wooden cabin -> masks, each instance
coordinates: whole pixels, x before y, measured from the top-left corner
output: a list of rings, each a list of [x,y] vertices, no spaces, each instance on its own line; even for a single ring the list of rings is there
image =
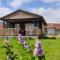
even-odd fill
[[[40,35],[45,35],[46,33],[46,26],[47,24],[43,16],[39,15],[29,12],[22,10],[18,9],[20,10],[18,10],[7,15],[0,18],[0,20],[4,21],[3,22],[3,27],[6,28],[10,28],[14,29],[12,28],[16,29],[17,32],[22,31],[20,32],[24,32],[23,35],[35,36]],[[9,32],[9,34],[10,34],[10,33]]]

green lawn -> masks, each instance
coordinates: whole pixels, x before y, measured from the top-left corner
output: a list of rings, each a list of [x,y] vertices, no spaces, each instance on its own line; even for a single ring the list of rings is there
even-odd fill
[[[45,40],[41,40],[42,44],[42,47],[45,53],[46,60],[60,60],[60,40],[58,39],[54,40],[50,39],[52,40],[47,39]],[[12,52],[13,50],[15,55],[16,53],[18,58],[14,60],[31,60],[32,56],[33,56],[32,52],[29,52],[25,49],[18,43],[17,39],[13,38],[9,38],[9,42],[12,47],[13,45]],[[2,38],[0,38],[0,60],[6,60],[6,49],[4,47],[3,49],[4,43]],[[31,45],[32,48],[33,49],[35,42],[35,40],[30,40],[28,39],[26,40],[30,47]],[[37,60],[37,58],[35,59]]]
[[[43,48],[45,52],[46,58],[46,60],[60,60],[60,40],[43,40],[42,43]]]
[[[6,60],[6,57],[5,48],[2,47],[4,47],[4,43],[2,38],[0,38],[0,60]]]

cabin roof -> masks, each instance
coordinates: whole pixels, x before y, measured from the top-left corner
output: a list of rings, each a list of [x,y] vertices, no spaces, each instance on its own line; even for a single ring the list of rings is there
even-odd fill
[[[13,12],[0,18],[0,19],[4,21],[5,20],[12,20],[16,19],[14,20],[19,19],[17,20],[21,19],[22,20],[27,19],[38,18],[42,18],[42,19],[45,25],[46,24],[47,24],[43,16],[33,13],[19,9],[19,10]]]

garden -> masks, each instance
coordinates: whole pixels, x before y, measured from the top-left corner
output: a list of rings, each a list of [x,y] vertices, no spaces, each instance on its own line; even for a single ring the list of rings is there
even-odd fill
[[[7,47],[4,43],[4,40],[2,36],[0,39],[0,60],[7,60],[7,55],[9,55],[10,54],[13,59],[11,60],[38,60],[38,58],[36,57],[34,57],[33,52],[33,48],[34,50],[36,40],[35,39],[31,39],[27,38],[26,39],[27,44],[31,47],[32,50],[30,51],[25,48],[23,48],[16,37],[9,37],[8,40],[9,44],[6,45],[8,45]],[[60,60],[60,39],[56,38],[58,39],[40,39],[43,51],[44,51],[45,57],[46,60]]]

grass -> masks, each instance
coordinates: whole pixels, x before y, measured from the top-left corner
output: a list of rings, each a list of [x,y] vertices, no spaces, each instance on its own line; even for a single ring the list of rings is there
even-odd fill
[[[0,38],[0,60],[6,60],[6,57],[5,48],[2,47],[4,47],[4,43],[2,38]]]
[[[56,39],[58,40],[43,40],[42,43],[43,48],[45,52],[46,58],[46,60],[60,60],[60,40]]]
[[[41,40],[42,44],[42,47],[45,53],[46,60],[60,60],[60,40],[58,39],[54,40],[50,39],[52,40],[47,39],[45,40]],[[12,52],[13,50],[15,55],[16,53],[18,58],[14,60],[31,60],[31,59],[33,55],[32,53],[28,52],[27,51],[27,50],[22,47],[15,38],[9,38],[9,42],[12,47],[13,45]],[[6,60],[6,52],[5,48],[3,48],[4,45],[3,40],[4,39],[0,38],[0,60]],[[27,40],[28,45],[32,47],[32,50],[34,48],[35,40],[31,40],[27,39],[26,42]],[[37,60],[37,58],[35,59]]]

